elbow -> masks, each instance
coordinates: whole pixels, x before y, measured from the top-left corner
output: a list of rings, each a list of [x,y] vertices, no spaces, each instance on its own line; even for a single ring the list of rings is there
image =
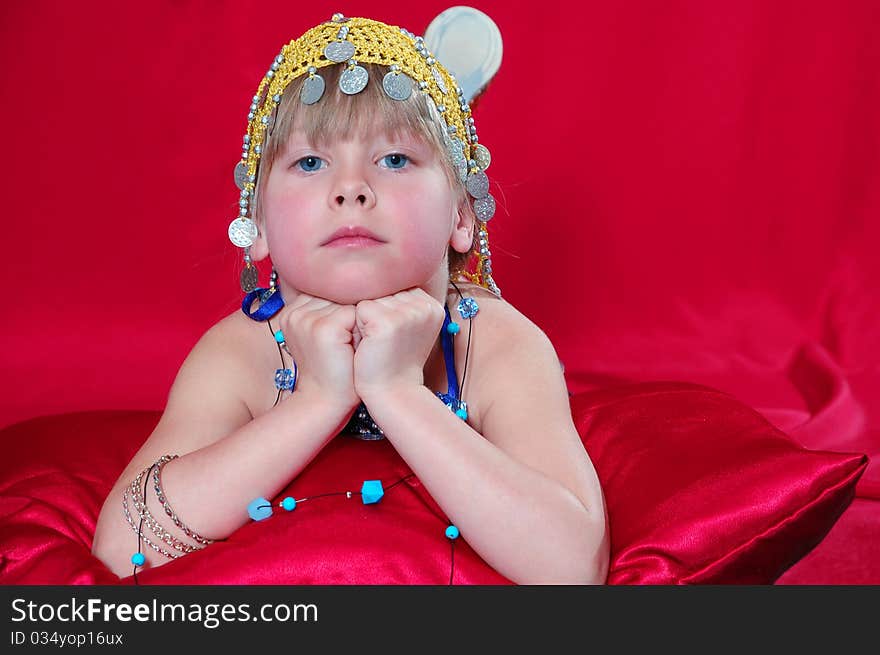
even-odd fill
[[[588,585],[599,585],[606,584],[610,567],[610,536],[609,523],[605,507],[604,498],[601,495],[588,504],[577,498],[579,518],[577,531],[579,537],[575,540],[579,543],[575,550],[581,554],[576,558],[579,565],[573,570],[571,584]]]
[[[601,585],[606,583],[610,566],[610,542],[607,519],[603,512],[596,516],[580,507],[579,518],[568,526],[568,537],[560,540],[556,544],[566,543],[565,549],[545,553],[544,563],[539,570],[532,569],[529,575],[520,576],[520,579],[510,578],[517,584],[564,585]]]
[[[607,583],[610,564],[610,550],[606,539],[601,547],[596,549],[589,561],[589,565],[586,572],[586,580],[581,584],[592,585],[603,585]]]
[[[132,530],[124,518],[121,505],[121,488],[115,488],[108,496],[102,508],[97,521],[91,547],[91,554],[120,579],[129,576],[134,572],[132,557],[137,550],[139,545],[137,536]],[[156,566],[162,563],[146,548],[142,547],[146,560],[145,565],[150,566]]]
[[[577,584],[590,585],[599,585],[606,584],[610,566],[610,542],[607,521],[604,515],[598,520],[592,521],[588,529],[589,536],[584,565],[581,569]]]

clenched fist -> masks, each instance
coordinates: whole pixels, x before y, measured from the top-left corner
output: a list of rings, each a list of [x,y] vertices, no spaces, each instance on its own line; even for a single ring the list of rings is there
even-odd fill
[[[314,393],[323,398],[339,405],[341,410],[350,410],[356,407],[361,400],[354,388],[353,363],[356,343],[353,333],[355,329],[356,308],[351,305],[340,305],[321,298],[301,294],[290,304],[285,306],[279,313],[279,322],[288,347],[297,365],[297,379],[296,388],[298,392]]]
[[[426,361],[437,339],[445,317],[444,305],[420,288],[413,288],[386,297],[358,302],[356,309],[356,331],[361,335],[354,357],[354,387],[359,397],[364,398],[377,390],[385,390],[398,386],[416,386],[424,384],[423,370]]]

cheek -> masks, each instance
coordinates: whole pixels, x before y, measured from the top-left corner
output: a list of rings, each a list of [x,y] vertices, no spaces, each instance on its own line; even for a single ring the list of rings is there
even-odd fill
[[[270,183],[265,190],[261,204],[262,217],[266,225],[270,240],[276,240],[276,236],[284,235],[286,241],[292,232],[307,229],[306,218],[314,213],[309,204],[313,201],[308,194],[298,193],[293,189],[285,188],[281,185],[273,185],[270,179]]]
[[[397,214],[405,218],[400,225],[400,242],[408,252],[419,253],[424,256],[442,256],[449,242],[456,213],[454,201],[450,193],[445,191],[446,181],[443,177],[435,181],[429,188],[437,189],[434,193],[425,193],[424,186],[416,192],[403,195]]]

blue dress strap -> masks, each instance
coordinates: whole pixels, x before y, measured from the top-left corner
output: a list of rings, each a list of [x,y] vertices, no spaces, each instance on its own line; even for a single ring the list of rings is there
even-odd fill
[[[445,317],[441,333],[441,345],[444,356],[446,370],[448,387],[447,394],[447,402],[457,400],[459,396],[459,387],[455,368],[454,343],[453,334],[449,332],[447,328],[451,321],[451,318],[448,306],[444,306],[445,312]]]

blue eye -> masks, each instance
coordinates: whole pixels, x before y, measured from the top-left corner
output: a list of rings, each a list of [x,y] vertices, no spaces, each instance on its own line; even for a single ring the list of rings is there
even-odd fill
[[[383,159],[383,163],[389,168],[394,169],[400,169],[406,166],[409,160],[407,156],[399,153],[396,153],[385,156]]]
[[[323,160],[315,156],[306,156],[296,162],[296,163],[304,172],[313,172],[322,168],[324,164]]]

